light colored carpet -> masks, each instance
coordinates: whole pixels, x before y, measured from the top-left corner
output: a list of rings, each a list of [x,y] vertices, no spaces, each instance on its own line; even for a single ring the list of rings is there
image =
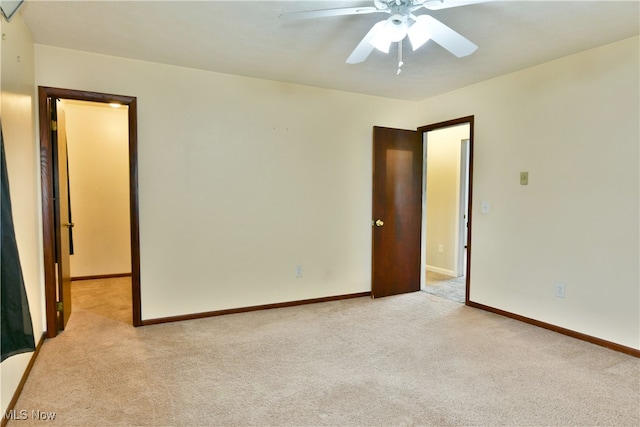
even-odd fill
[[[254,312],[138,328],[86,308],[76,307],[66,332],[45,343],[15,409],[56,412],[56,418],[45,425],[84,426],[130,425],[293,426],[502,425],[515,426],[570,425],[593,426],[640,426],[640,363],[639,359],[421,292],[377,299],[364,298]],[[10,421],[9,426],[43,425],[43,421]]]

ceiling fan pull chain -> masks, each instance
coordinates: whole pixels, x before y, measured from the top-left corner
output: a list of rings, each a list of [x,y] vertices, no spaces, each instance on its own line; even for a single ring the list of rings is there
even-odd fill
[[[398,42],[398,65],[397,74],[398,76],[401,72],[401,68],[403,64],[403,51],[402,40]]]

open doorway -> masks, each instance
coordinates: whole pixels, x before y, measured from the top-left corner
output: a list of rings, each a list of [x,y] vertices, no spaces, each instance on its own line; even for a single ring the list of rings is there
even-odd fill
[[[423,136],[424,152],[422,260],[422,290],[435,295],[461,303],[467,303],[469,299],[469,260],[470,244],[469,221],[471,184],[470,186],[472,155],[472,117],[432,125],[419,129]]]
[[[89,279],[127,277],[130,296],[129,316],[134,327],[141,325],[140,302],[139,233],[137,183],[137,159],[136,98],[132,97],[45,87],[39,87],[39,102],[43,216],[43,245],[45,272],[45,300],[47,320],[47,334],[49,338],[56,336],[59,330],[63,330],[71,312],[71,279]],[[96,134],[114,132],[114,126],[101,129],[88,137],[79,137],[78,128],[92,125],[87,112],[107,111],[109,104],[119,104],[120,116],[125,122],[120,132],[127,141],[120,147],[108,146],[114,141],[97,143]],[[120,185],[113,186],[115,175],[95,179],[96,168],[102,168],[108,157],[114,157],[119,151]],[[120,206],[117,218],[104,207],[105,200],[97,201],[105,191],[125,193],[116,198],[109,197],[105,204],[113,204],[115,199]],[[120,222],[119,229],[125,228],[128,235],[113,239],[93,239],[98,236],[113,233],[113,228],[107,227],[106,222]],[[73,241],[67,234],[76,227],[74,251],[78,256],[72,263],[70,255]],[[98,151],[103,151],[91,167],[89,157],[96,155]],[[85,165],[90,170],[85,174],[79,173],[78,165]],[[105,211],[106,216],[90,217],[97,211]],[[67,141],[69,123],[73,129],[72,137]],[[102,241],[97,245],[90,245],[92,239]],[[78,229],[81,217],[83,231]],[[87,194],[99,197],[87,198]],[[73,190],[76,196],[66,191]],[[71,207],[71,214],[66,212]]]
[[[131,258],[130,239],[128,106],[117,103],[102,103],[62,99],[57,101],[57,113],[65,115],[65,129],[58,123],[58,133],[64,131],[66,135],[69,194],[72,229],[72,251],[70,255],[71,295],[73,310],[81,309],[131,325]]]

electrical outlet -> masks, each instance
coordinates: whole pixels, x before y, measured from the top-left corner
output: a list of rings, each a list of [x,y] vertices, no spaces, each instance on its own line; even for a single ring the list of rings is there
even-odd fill
[[[438,251],[439,253],[443,253],[444,251],[443,244],[439,244],[438,247]]]
[[[563,284],[556,284],[555,291],[555,296],[559,298],[565,298],[565,285]]]
[[[295,268],[295,276],[296,278],[300,278],[303,277],[303,266],[301,265],[297,265]]]
[[[528,172],[520,172],[520,185],[528,185]]]

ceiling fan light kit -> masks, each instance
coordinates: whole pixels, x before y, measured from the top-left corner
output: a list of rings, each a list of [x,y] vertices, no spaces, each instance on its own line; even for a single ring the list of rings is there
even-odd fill
[[[388,54],[392,43],[398,43],[398,74],[403,63],[402,56],[402,44],[404,39],[408,38],[414,51],[421,47],[431,39],[457,57],[463,57],[471,54],[477,49],[476,45],[449,27],[428,14],[413,15],[420,9],[436,10],[484,2],[492,0],[374,0],[374,7],[343,8],[285,13],[280,17],[288,21],[336,16],[378,13],[385,13],[391,15],[389,18],[375,23],[346,60],[350,64],[357,64],[365,61],[374,49]]]

